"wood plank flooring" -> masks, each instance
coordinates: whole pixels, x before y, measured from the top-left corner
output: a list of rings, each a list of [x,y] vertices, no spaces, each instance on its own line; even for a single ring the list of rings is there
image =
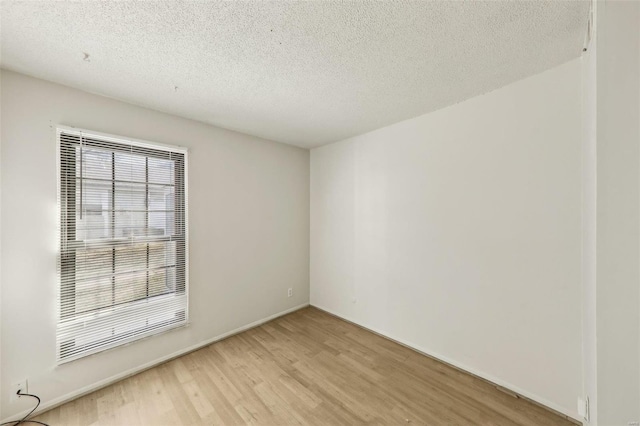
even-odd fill
[[[499,391],[493,385],[314,308],[309,307],[153,368],[44,413],[36,418],[51,425],[238,425],[245,424],[268,425],[294,424],[325,425],[346,425],[369,424],[394,425],[573,425],[568,420],[530,402]]]

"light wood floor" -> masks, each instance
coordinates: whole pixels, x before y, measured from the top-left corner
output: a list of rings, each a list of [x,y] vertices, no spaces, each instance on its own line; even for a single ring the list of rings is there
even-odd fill
[[[151,369],[42,414],[35,419],[54,425],[227,425],[250,424],[270,425],[291,424],[353,425],[361,424],[406,425],[572,425],[569,421],[527,401],[497,390],[493,385],[313,308],[306,308]]]

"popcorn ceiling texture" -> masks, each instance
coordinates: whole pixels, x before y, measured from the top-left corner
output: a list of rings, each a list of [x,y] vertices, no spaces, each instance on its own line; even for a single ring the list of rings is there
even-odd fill
[[[429,112],[505,85],[580,56],[586,29],[589,1],[429,2],[384,1],[380,2],[255,2],[29,2],[1,1],[1,67],[147,107],[269,139],[304,147],[314,147],[349,137]]]

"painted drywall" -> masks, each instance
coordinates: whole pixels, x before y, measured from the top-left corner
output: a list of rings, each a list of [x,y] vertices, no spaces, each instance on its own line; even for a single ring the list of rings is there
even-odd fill
[[[30,407],[31,401],[9,404],[9,384],[27,377],[30,391],[41,396],[45,404],[137,368],[253,322],[308,302],[309,280],[309,151],[268,141],[146,109],[2,70],[1,187],[2,218],[1,309],[1,417],[5,419]],[[57,123],[189,148],[190,292],[190,326],[56,367],[55,363],[57,215],[56,210],[56,146],[54,128]],[[287,288],[293,288],[293,297],[287,298]]]
[[[640,226],[640,167],[639,156],[640,126],[639,122],[640,110],[639,82],[640,68],[639,44],[640,36],[640,4],[636,2],[598,1],[597,6],[597,51],[596,80],[597,130],[597,269],[596,302],[597,366],[597,424],[601,426],[627,425],[640,421],[640,313],[640,264],[639,260]]]
[[[597,141],[596,67],[597,61],[596,31],[597,13],[593,9],[587,44],[587,50],[581,58],[582,80],[582,321],[583,391],[581,397],[584,402],[588,397],[589,415],[584,418],[584,423],[597,425],[597,357],[596,308],[597,304],[596,279],[597,249],[596,245],[597,225]]]
[[[581,60],[576,60],[465,102],[344,141],[314,149],[311,153],[311,304],[331,312],[466,369],[577,418],[576,399],[582,392],[581,289]]]

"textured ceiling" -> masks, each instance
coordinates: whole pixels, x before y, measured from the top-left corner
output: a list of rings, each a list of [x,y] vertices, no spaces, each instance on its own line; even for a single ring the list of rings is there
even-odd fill
[[[1,2],[1,67],[166,112],[282,142],[305,147],[318,146],[426,113],[502,86],[579,56],[585,35],[589,3],[564,1],[538,2],[408,2],[404,1],[358,2],[309,1],[305,2],[59,2]]]

